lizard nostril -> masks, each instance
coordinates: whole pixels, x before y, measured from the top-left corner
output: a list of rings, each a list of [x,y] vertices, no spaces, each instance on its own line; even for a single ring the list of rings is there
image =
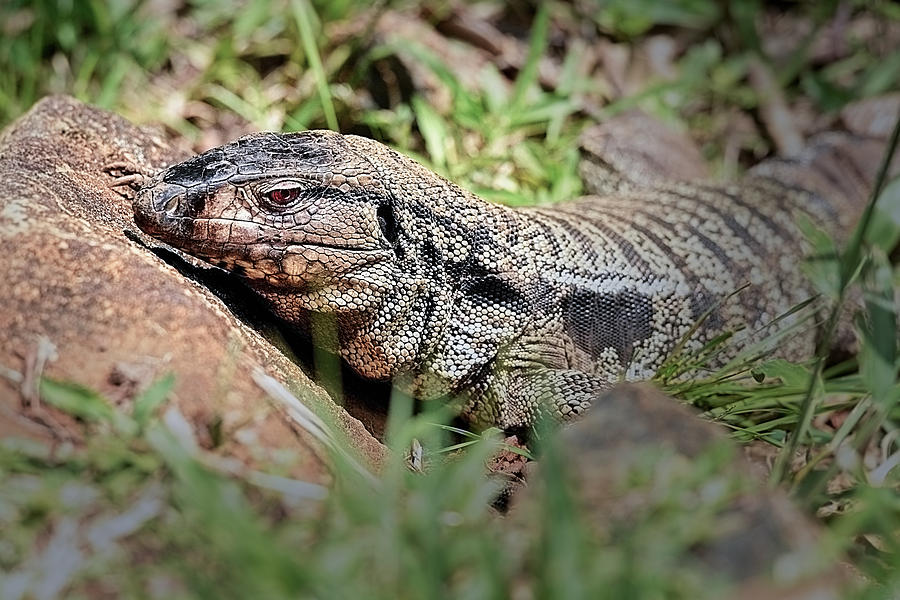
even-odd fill
[[[176,215],[181,206],[181,201],[185,194],[185,188],[175,185],[165,185],[158,191],[152,191],[148,190],[148,199],[151,204],[154,211],[159,212],[163,212],[170,216]]]
[[[166,202],[163,208],[164,211],[169,214],[173,214],[177,211],[179,204],[179,195],[174,195]]]

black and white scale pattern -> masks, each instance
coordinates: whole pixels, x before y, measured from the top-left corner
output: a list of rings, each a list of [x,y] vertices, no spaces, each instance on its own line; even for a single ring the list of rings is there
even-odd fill
[[[488,203],[372,139],[320,131],[287,134],[255,133],[160,172],[140,193],[134,204],[136,221],[143,230],[184,251],[239,274],[287,321],[307,324],[310,311],[333,314],[338,327],[340,354],[364,377],[402,381],[421,397],[458,397],[464,414],[476,423],[510,427],[530,425],[543,409],[565,419],[584,411],[598,391],[622,379],[648,379],[703,313],[711,311],[687,346],[697,348],[722,331],[741,331],[738,338],[750,343],[767,324],[810,296],[799,270],[804,248],[794,224],[794,211],[802,210],[832,230],[847,226],[864,200],[872,168],[844,155],[854,147],[845,136],[825,137],[802,158],[764,163],[739,185],[683,184],[622,185],[614,195],[594,195],[553,207],[515,209]],[[782,352],[798,355],[811,352],[813,332],[794,335]]]

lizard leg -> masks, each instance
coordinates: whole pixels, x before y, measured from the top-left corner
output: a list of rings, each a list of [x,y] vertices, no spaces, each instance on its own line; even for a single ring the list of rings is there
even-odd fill
[[[531,425],[538,415],[547,416],[560,421],[567,421],[575,419],[594,402],[600,392],[608,388],[610,384],[581,371],[570,369],[534,368],[510,373],[506,383],[506,393],[500,404],[500,422],[503,427],[510,428]]]

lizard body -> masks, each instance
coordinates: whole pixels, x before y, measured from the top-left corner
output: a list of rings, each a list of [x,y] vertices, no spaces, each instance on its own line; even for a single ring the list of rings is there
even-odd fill
[[[398,380],[420,397],[454,396],[462,401],[462,413],[474,422],[509,427],[530,425],[544,408],[565,420],[582,412],[601,390],[620,380],[650,377],[676,344],[702,319],[688,346],[697,348],[720,332],[743,329],[742,340],[749,344],[772,321],[812,295],[799,272],[804,243],[793,222],[797,209],[834,232],[847,228],[864,204],[882,143],[843,135],[824,135],[799,158],[763,162],[738,184],[619,181],[590,187],[605,166],[589,154],[583,168],[587,188],[599,193],[553,207],[512,208],[489,203],[374,140],[324,131],[285,134],[255,133],[166,169],[141,190],[134,204],[136,223],[145,231],[175,247],[243,276],[282,319],[309,328],[311,312],[333,315],[338,334],[337,352],[365,378]],[[809,328],[793,337],[783,351],[793,356],[811,354],[814,332]]]

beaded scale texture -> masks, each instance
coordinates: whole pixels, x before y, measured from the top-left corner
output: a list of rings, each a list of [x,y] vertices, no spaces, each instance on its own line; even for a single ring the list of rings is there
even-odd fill
[[[649,379],[680,340],[701,320],[686,347],[696,349],[723,331],[738,331],[736,349],[773,332],[767,325],[813,295],[800,272],[805,247],[795,224],[798,210],[830,232],[847,231],[864,205],[883,143],[844,134],[822,134],[798,157],[765,161],[735,184],[654,180],[633,182],[617,175],[587,134],[581,171],[589,196],[551,207],[511,208],[487,202],[374,140],[324,130],[285,134],[257,133],[201,154],[157,174],[140,192],[134,203],[136,222],[144,231],[181,250],[240,275],[285,320],[308,332],[317,322],[309,313],[332,314],[338,335],[336,351],[364,378],[395,380],[420,398],[456,397],[464,417],[476,424],[508,428],[531,425],[543,410],[567,420],[586,409],[599,391],[621,380]],[[806,356],[812,352],[814,331],[807,326],[779,350],[784,356]],[[790,327],[790,318],[778,322],[778,327]]]

